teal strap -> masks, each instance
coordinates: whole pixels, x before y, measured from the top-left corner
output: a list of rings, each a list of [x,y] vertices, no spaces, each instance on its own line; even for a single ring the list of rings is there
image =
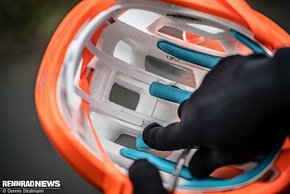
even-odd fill
[[[136,148],[139,150],[143,151],[144,149],[144,151],[152,149],[150,147],[146,145],[142,137],[143,136],[138,136],[136,139]]]
[[[184,184],[183,187],[192,188],[192,187],[197,188],[218,188],[222,189],[240,187],[258,178],[261,173],[271,167],[273,162],[274,162],[279,153],[280,148],[277,148],[262,158],[259,162],[256,167],[251,170],[233,178],[229,179],[222,179],[211,181],[213,180],[201,180],[193,179]]]
[[[185,61],[205,67],[211,69],[215,67],[222,58],[222,57],[217,56],[193,50],[174,44],[167,41],[162,40],[157,43],[157,47],[164,52],[177,58]],[[249,48],[255,53],[267,54],[267,52],[258,44],[252,40],[240,33],[236,31],[231,29],[230,31],[234,37],[245,45]]]
[[[120,151],[122,155],[128,158],[135,160],[142,159],[146,159],[160,170],[169,173],[173,173],[175,166],[176,163],[163,158],[158,157],[149,153],[147,153],[143,152],[128,148],[124,148]],[[187,167],[183,167],[180,176],[182,177],[189,180],[192,179],[192,176],[189,171]]]
[[[279,152],[279,149],[276,149],[264,157],[262,159],[255,168],[247,172],[233,178],[229,179],[219,179],[211,177],[202,179],[198,179],[192,176],[189,171],[188,167],[183,166],[180,176],[181,177],[188,180],[188,182],[181,186],[187,188],[196,188],[203,189],[210,188],[221,189],[238,187],[246,184],[256,178],[266,169],[271,166],[276,157]],[[132,149],[128,148],[124,148],[119,151],[125,157],[135,160],[142,159],[146,159],[160,170],[168,173],[172,174],[176,163],[163,158],[158,157],[149,153],[146,153]]]
[[[154,82],[150,85],[149,92],[152,96],[173,102],[179,103],[183,103],[182,102],[190,97],[192,93],[188,91],[168,85],[156,82]]]
[[[248,47],[255,53],[267,54],[263,48],[260,48],[262,47],[250,39],[238,32],[234,30],[230,30],[230,31],[234,37]]]
[[[171,43],[166,41],[160,41],[157,43],[157,47],[164,52],[177,58],[188,62],[202,66],[211,69],[215,67],[218,62],[222,59],[222,57],[216,56],[201,52],[193,50],[177,45]]]

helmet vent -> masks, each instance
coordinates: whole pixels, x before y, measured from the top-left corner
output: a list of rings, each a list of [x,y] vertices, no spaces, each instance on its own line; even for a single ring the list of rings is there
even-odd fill
[[[138,93],[128,89],[116,83],[114,83],[112,87],[112,89],[109,98],[110,101],[124,107],[132,110],[136,110],[138,104],[140,99],[140,94],[138,94]]]
[[[136,137],[126,134],[122,134],[117,138],[118,139],[114,142],[122,146],[133,149],[137,149],[136,146]]]
[[[145,61],[145,70],[152,73],[165,78],[179,83],[190,87],[195,88],[196,84],[195,77],[192,70],[188,68],[177,65],[158,58],[151,56],[146,56]]]

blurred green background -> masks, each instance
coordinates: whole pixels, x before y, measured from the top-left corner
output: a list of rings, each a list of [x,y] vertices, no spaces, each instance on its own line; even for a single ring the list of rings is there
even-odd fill
[[[0,160],[0,181],[5,180],[61,180],[61,190],[46,190],[45,193],[74,194],[84,193],[87,194],[95,194],[100,193],[80,176],[60,157],[43,132],[38,121],[34,104],[34,86],[38,68],[47,45],[54,31],[61,20],[78,1],[73,0],[0,0],[0,83],[1,87],[0,98]]]
[[[42,130],[37,119],[34,103],[34,85],[37,72],[39,66],[46,47],[54,31],[61,20],[66,14],[79,0],[0,0],[0,83],[1,87],[0,94],[0,151],[1,155],[0,160],[0,180],[13,179],[19,180],[24,179],[52,179],[61,180],[61,190],[52,193],[68,193],[72,194],[77,193],[99,193],[94,188],[74,172],[68,164],[63,160],[59,156],[47,139]],[[251,0],[247,1],[255,8],[271,18],[290,33],[290,27],[289,0]]]
[[[32,47],[45,45],[48,41],[56,27],[61,20],[65,15],[79,0],[40,0],[42,1],[34,0],[21,0],[17,1],[1,0],[0,3],[0,22],[1,26],[0,35],[0,51],[5,53],[14,55],[17,50],[25,49]]]

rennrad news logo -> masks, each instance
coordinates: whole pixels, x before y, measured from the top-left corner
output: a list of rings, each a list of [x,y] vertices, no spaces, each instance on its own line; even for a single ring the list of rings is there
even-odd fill
[[[0,194],[1,192],[5,194],[8,193],[33,193],[46,193],[46,191],[56,190],[60,189],[61,183],[59,180],[2,180],[2,186],[0,190]]]
[[[61,184],[59,180],[3,180],[2,183],[2,188],[16,188],[14,187],[21,188],[60,188]]]

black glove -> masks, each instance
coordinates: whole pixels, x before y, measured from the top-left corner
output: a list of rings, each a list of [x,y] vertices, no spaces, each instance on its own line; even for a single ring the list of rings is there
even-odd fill
[[[193,93],[191,97],[180,105],[178,112],[180,118],[180,122],[163,127],[156,123],[150,124],[144,129],[143,136],[144,142],[152,148],[159,150],[173,150],[187,148],[191,148],[194,144],[200,147],[189,163],[189,169],[193,176],[201,178],[206,177],[217,168],[226,165],[243,163],[254,159],[269,152],[276,147],[282,144],[288,132],[289,136],[290,118],[290,47],[278,50],[273,58],[268,58],[264,55],[259,54],[255,54],[247,56],[233,56],[223,59],[205,78],[199,89]],[[166,192],[161,185],[161,181],[156,168],[144,161],[137,161],[132,167],[129,173],[135,189],[135,193],[154,193],[162,194]],[[150,187],[150,192],[145,187]],[[148,180],[152,183],[148,186]]]
[[[134,194],[167,194],[167,190],[163,187],[161,178],[158,171],[156,167],[151,164],[146,160],[138,160],[134,162],[134,164],[130,167],[129,172],[129,176],[133,184],[134,188]]]

